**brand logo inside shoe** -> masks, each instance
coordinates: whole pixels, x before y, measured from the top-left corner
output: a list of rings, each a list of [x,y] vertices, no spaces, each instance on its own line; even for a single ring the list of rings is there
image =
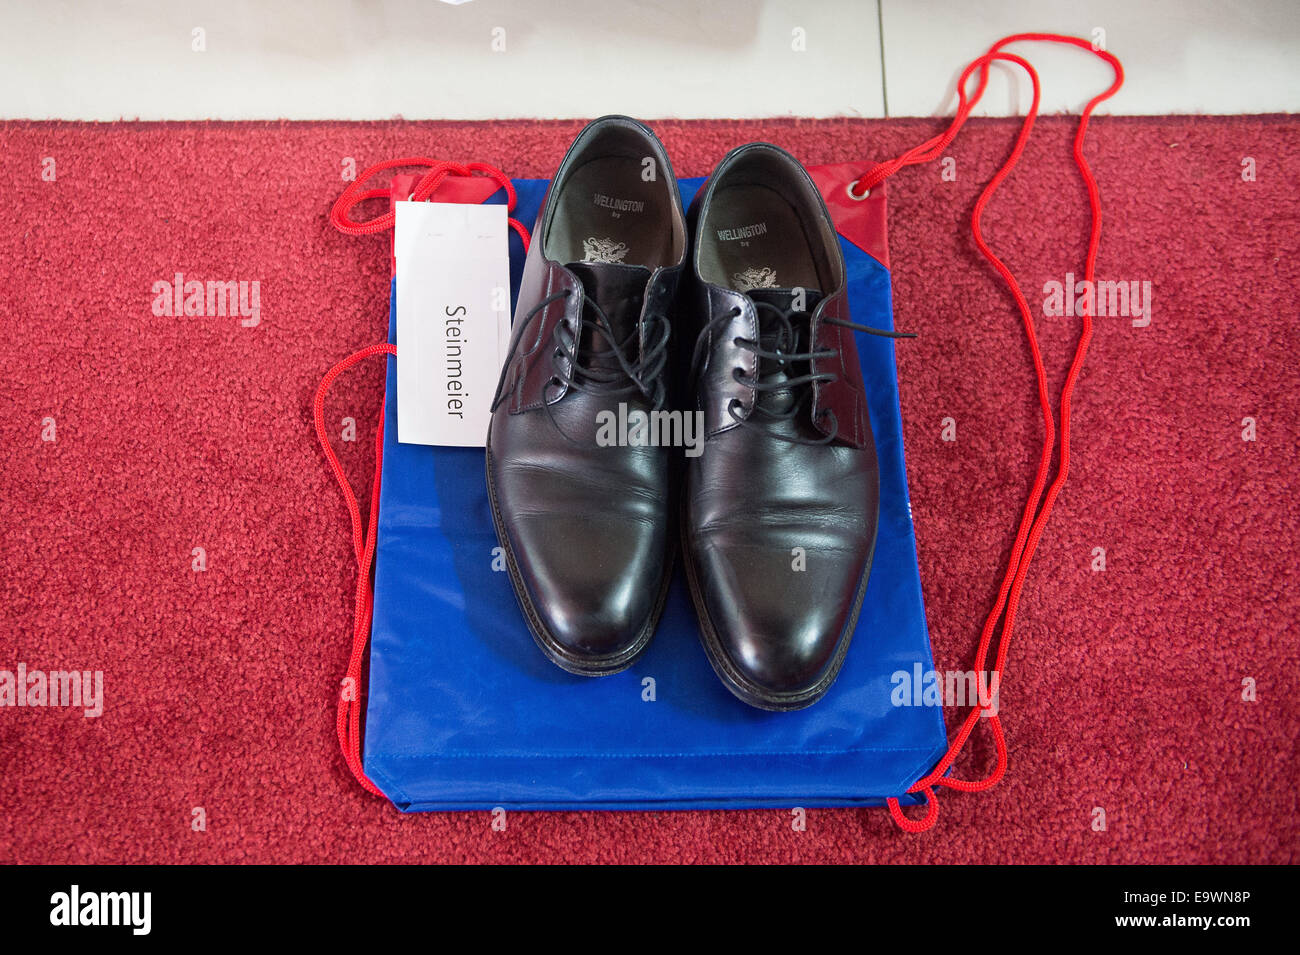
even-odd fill
[[[622,263],[629,250],[628,244],[608,238],[589,237],[583,240],[584,253],[583,262],[594,263]]]
[[[597,193],[593,195],[593,202],[596,206],[609,209],[615,212],[627,212],[640,213],[644,211],[645,203],[639,200],[622,199]]]
[[[769,231],[766,222],[762,222],[736,228],[716,230],[719,241],[729,241],[746,239],[765,234]]]
[[[758,288],[769,288],[776,287],[776,274],[773,268],[750,268],[732,275],[735,289],[742,292]]]

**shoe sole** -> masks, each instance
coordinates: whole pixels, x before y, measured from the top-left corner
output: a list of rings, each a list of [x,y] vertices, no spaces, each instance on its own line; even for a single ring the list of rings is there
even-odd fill
[[[547,630],[533,604],[520,572],[498,510],[495,487],[492,477],[492,457],[489,438],[486,448],[485,467],[490,509],[496,534],[504,553],[512,587],[534,641],[551,662],[567,672],[577,675],[591,677],[611,675],[629,668],[641,655],[649,645],[662,615],[672,577],[673,563],[672,550],[667,556],[665,572],[650,618],[631,646],[617,653],[601,657],[578,655],[564,647]]]
[[[874,560],[874,552],[879,526],[879,499],[877,509],[875,528],[864,571],[859,582],[851,614],[840,636],[838,648],[827,673],[811,688],[791,693],[784,693],[767,690],[747,680],[734,666],[725,651],[710,619],[684,533],[681,539],[682,559],[692,600],[695,606],[701,630],[701,641],[711,666],[725,687],[740,700],[759,709],[780,712],[799,710],[812,705],[827,693],[840,672],[856,627]],[[682,530],[687,527],[686,498],[684,494],[679,517]]]

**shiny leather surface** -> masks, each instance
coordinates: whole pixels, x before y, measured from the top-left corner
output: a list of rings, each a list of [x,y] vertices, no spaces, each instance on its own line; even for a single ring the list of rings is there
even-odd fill
[[[617,409],[617,401],[576,393],[553,405],[554,425],[543,409],[494,416],[490,434],[489,463],[496,510],[531,605],[531,625],[543,627],[551,639],[576,656],[602,658],[616,655],[633,644],[649,621],[667,569],[669,460],[667,448],[595,447],[597,412]],[[649,410],[646,401],[627,399],[629,409]]]
[[[489,429],[487,464],[493,514],[501,544],[506,549],[515,591],[534,637],[553,662],[573,672],[595,675],[625,668],[646,645],[662,609],[674,544],[670,514],[670,448],[597,445],[600,412],[650,412],[651,402],[645,395],[594,394],[566,382],[575,367],[557,353],[556,327],[584,344],[590,368],[615,369],[618,363],[602,338],[594,333],[592,303],[605,313],[619,341],[628,341],[633,356],[648,347],[648,316],[661,314],[675,298],[682,262],[654,268],[602,263],[560,263],[547,255],[545,222],[554,196],[547,194],[528,254],[515,313],[513,356],[502,375],[502,395]],[[590,124],[566,157],[553,181],[562,184],[567,167],[584,163],[583,138],[602,123],[615,122],[645,136],[645,155],[658,155],[671,174],[661,147],[648,130],[621,117]],[[542,301],[567,289],[528,326],[523,321]],[[685,230],[674,178],[667,179],[677,221]]]
[[[835,380],[827,383],[814,383],[814,423],[822,434],[830,433],[832,419],[825,412],[832,413],[839,439],[856,447],[863,447],[872,442],[854,330],[825,323],[826,316],[851,321],[846,293],[842,290],[822,301],[812,317],[812,321],[817,349],[837,352],[837,358],[813,361],[815,371],[827,371],[835,374]]]
[[[540,243],[534,243],[525,261],[512,331],[512,352],[514,358],[506,373],[510,396],[509,411],[513,414],[561,399],[567,391],[567,386],[550,384],[554,373],[551,347],[557,325],[564,324],[576,335],[581,335],[582,317],[582,286],[577,277],[560,263],[547,259],[540,249]],[[530,326],[519,320],[547,298],[567,291],[568,295],[542,307],[542,312]],[[572,373],[571,361],[561,357],[560,366],[564,375]]]
[[[691,583],[706,649],[723,682],[742,700],[767,709],[794,709],[811,704],[828,690],[842,662],[859,610],[875,542],[879,489],[877,462],[853,332],[822,321],[822,316],[850,319],[843,287],[830,289],[800,321],[800,351],[811,341],[837,356],[808,363],[818,372],[834,372],[837,382],[817,384],[816,402],[806,400],[794,420],[774,423],[754,411],[755,400],[771,400],[772,391],[762,397],[732,376],[735,369],[751,381],[759,369],[757,356],[735,344],[734,339],[759,340],[766,320],[751,299],[781,300],[766,289],[743,294],[701,280],[694,251],[683,295],[682,331],[688,341],[709,322],[738,307],[742,311],[711,337],[695,384],[694,405],[704,414],[708,432],[702,455],[688,463],[682,533]],[[790,157],[783,174],[767,184],[794,204],[806,201],[806,190],[793,184],[806,173]],[[692,205],[689,220],[698,223],[719,182],[725,183],[735,152],[721,163]],[[796,440],[816,441],[834,427],[824,409],[831,409],[838,424],[837,439],[827,444],[799,444],[783,440],[767,429]],[[838,243],[819,251],[843,267]],[[827,216],[820,202],[801,209],[808,216]],[[732,401],[735,414],[750,424],[739,424],[727,410]],[[806,243],[812,230],[789,240]],[[711,239],[695,234],[695,243]]]

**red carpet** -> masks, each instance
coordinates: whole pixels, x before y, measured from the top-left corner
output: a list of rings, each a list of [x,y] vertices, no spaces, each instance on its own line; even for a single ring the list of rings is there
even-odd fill
[[[1097,276],[1153,283],[1151,326],[1101,318],[1076,398],[1074,468],[1030,575],[1001,699],[1011,755],[1008,779],[984,795],[942,793],[938,826],[920,837],[900,833],[884,811],[810,811],[806,832],[792,832],[788,813],[512,814],[506,832],[492,832],[488,814],[402,816],[352,782],[335,747],[333,700],[346,660],[353,575],[343,506],[312,437],[310,396],[335,360],[384,336],[387,312],[386,238],[344,238],[326,222],[345,156],[364,164],[408,154],[490,162],[517,176],[548,176],[579,124],[0,124],[0,176],[12,209],[0,236],[6,279],[0,289],[0,573],[4,626],[0,668],[104,670],[104,715],[54,708],[0,708],[0,862],[584,861],[1296,862],[1300,841],[1296,791],[1300,521],[1296,506],[1300,279],[1300,121],[1287,117],[1096,119],[1087,150],[1102,191],[1105,225]],[[1011,301],[973,248],[967,221],[978,190],[1004,157],[1015,133],[1011,121],[972,121],[952,148],[957,181],[943,181],[939,164],[903,171],[891,181],[891,240],[898,325],[921,334],[898,349],[908,460],[927,608],[939,667],[965,670],[1009,547],[1042,437],[1027,350]],[[1044,283],[1081,270],[1088,208],[1070,156],[1072,119],[1041,119],[1022,163],[985,214],[986,235],[1016,273],[1037,312]],[[784,144],[807,163],[887,159],[940,130],[938,120],[656,123],[682,175],[705,174],[730,146],[758,137]],[[152,284],[187,278],[260,282],[260,325],[245,329],[236,318],[155,318]],[[367,477],[382,367],[379,362],[339,384],[331,413],[359,419],[358,441],[341,449],[355,484]],[[1059,389],[1077,320],[1039,320],[1054,390]],[[992,750],[984,738],[958,769],[982,774]],[[956,419],[957,441],[940,441],[943,418]],[[1257,182],[1241,180],[1243,156],[1256,160]],[[1256,418],[1257,441],[1242,441],[1244,417]],[[205,548],[208,570],[193,572],[193,548]],[[1105,572],[1092,571],[1094,547],[1105,547]],[[192,831],[193,808],[205,810],[206,831]],[[54,418],[56,441],[42,441],[43,419]],[[56,181],[42,180],[43,158],[53,157]],[[1257,701],[1243,701],[1243,679],[1255,681]]]

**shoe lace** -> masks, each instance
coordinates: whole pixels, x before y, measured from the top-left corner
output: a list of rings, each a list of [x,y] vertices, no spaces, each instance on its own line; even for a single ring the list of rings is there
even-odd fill
[[[584,312],[591,317],[591,328],[609,347],[598,350],[595,339],[583,345],[567,322],[558,322],[552,333],[551,369],[553,373],[547,385],[566,387],[571,390],[601,396],[630,396],[640,394],[648,400],[654,410],[662,409],[666,396],[665,371],[667,367],[670,324],[665,314],[647,311],[641,323],[635,323],[631,331],[620,340],[606,311],[591,295],[582,292]],[[515,337],[505,361],[491,407],[494,413],[503,399],[507,375],[518,349],[527,337],[527,329],[553,302],[573,296],[573,290],[565,289],[538,302],[524,317],[522,330]],[[636,351],[643,324],[646,332],[646,345],[635,359],[628,357]],[[550,403],[543,401],[543,406],[559,431]]]
[[[739,425],[764,430],[773,437],[793,444],[822,445],[834,441],[838,433],[838,422],[832,409],[827,408],[818,413],[817,418],[830,417],[830,426],[818,440],[781,433],[777,425],[795,418],[809,401],[815,383],[829,384],[839,380],[839,374],[828,371],[810,371],[800,374],[788,374],[804,363],[839,357],[836,349],[798,351],[799,328],[811,327],[811,313],[795,309],[786,310],[772,303],[750,297],[760,324],[758,341],[737,337],[733,338],[733,345],[755,355],[760,361],[755,376],[746,376],[742,368],[733,368],[731,378],[755,393],[753,412],[761,416],[760,420],[737,414],[740,399],[732,398],[727,407],[728,414]],[[706,322],[696,340],[691,363],[691,379],[695,381],[706,359],[709,343],[718,329],[743,313],[741,307],[736,307]],[[915,333],[888,331],[823,315],[822,322],[880,337],[897,339],[918,337]],[[756,399],[764,393],[788,392],[794,397],[784,411],[775,410]]]

